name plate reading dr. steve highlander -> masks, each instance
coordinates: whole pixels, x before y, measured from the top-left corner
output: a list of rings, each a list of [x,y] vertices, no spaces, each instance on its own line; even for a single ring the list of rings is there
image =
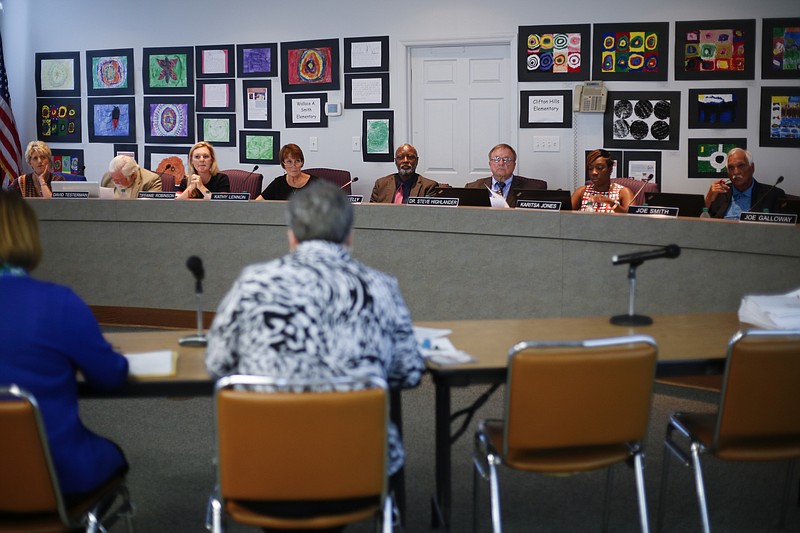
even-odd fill
[[[219,192],[211,192],[211,200],[232,201],[248,201],[250,198],[250,193],[248,192],[233,193]]]
[[[409,197],[408,202],[409,205],[417,205],[440,206],[444,206],[457,207],[459,204],[459,198],[427,197]]]
[[[562,202],[558,201],[548,201],[526,200],[518,200],[516,204],[516,209],[528,209],[542,211],[559,211],[561,208]]]
[[[176,192],[164,191],[143,191],[138,193],[137,198],[140,199],[147,199],[170,200],[174,200],[176,196]]]
[[[52,193],[52,198],[80,199],[89,199],[89,191],[59,191]]]
[[[629,206],[628,210],[628,214],[634,215],[655,216],[660,216],[677,217],[679,212],[679,208],[673,207],[645,206],[640,206]]]
[[[744,212],[740,214],[739,222],[750,222],[794,225],[797,223],[798,215],[794,214],[768,213],[748,212]]]

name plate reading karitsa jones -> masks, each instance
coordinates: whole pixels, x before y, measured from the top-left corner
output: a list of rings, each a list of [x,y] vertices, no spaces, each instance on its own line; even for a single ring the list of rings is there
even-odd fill
[[[89,191],[59,191],[52,193],[52,198],[65,199],[89,199]]]
[[[747,212],[744,212],[740,214],[739,222],[756,223],[782,224],[789,225],[793,225],[797,224],[798,214],[767,213]]]
[[[457,207],[459,204],[459,198],[430,197],[409,197],[408,201],[408,205],[415,205],[438,206]]]
[[[233,193],[229,192],[211,192],[211,200],[224,201],[248,201],[250,198],[250,193],[248,192]]]
[[[176,192],[166,191],[143,191],[138,193],[137,198],[140,199],[146,199],[169,200],[174,200],[176,196]]]
[[[631,215],[656,216],[660,216],[677,217],[679,213],[679,208],[675,207],[645,206],[640,206],[629,206],[627,213]]]
[[[525,209],[541,211],[560,211],[561,209],[562,202],[558,201],[549,201],[527,200],[518,200],[516,204],[516,209]]]

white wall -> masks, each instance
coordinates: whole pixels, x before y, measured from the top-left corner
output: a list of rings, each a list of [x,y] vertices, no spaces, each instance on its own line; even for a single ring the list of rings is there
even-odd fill
[[[142,103],[141,52],[143,47],[257,43],[380,35],[390,35],[391,107],[395,112],[395,144],[408,140],[405,46],[415,41],[446,40],[458,41],[516,33],[518,25],[611,22],[667,21],[686,20],[756,18],[759,37],[762,17],[800,16],[800,4],[795,0],[709,0],[637,0],[534,2],[527,0],[499,0],[495,2],[468,0],[408,0],[400,3],[387,0],[295,0],[289,3],[272,0],[244,0],[179,2],[166,0],[140,0],[136,2],[84,0],[6,0],[0,21],[13,106],[23,146],[36,137],[34,52],[80,51],[83,65],[85,50],[132,47],[135,51],[137,106]],[[687,137],[746,136],[756,159],[757,176],[769,184],[779,175],[785,175],[784,190],[800,195],[800,178],[796,171],[799,148],[763,148],[758,146],[758,118],[761,81],[758,64],[755,81],[729,82],[732,87],[748,87],[748,130],[687,130],[687,100],[689,88],[717,87],[726,82],[675,82],[670,67],[670,81],[645,83],[607,82],[609,90],[680,90],[682,94],[681,137],[680,150],[662,152],[662,190],[674,192],[705,192],[710,180],[687,179]],[[577,114],[577,129],[527,129],[518,131],[519,174],[546,177],[552,187],[572,188],[577,153],[577,169],[582,173],[584,150],[602,146],[602,115]],[[347,169],[361,178],[353,192],[368,195],[374,179],[395,170],[392,163],[365,163],[351,148],[351,137],[361,134],[361,110],[344,110],[342,117],[330,117],[328,129],[285,129],[281,93],[273,101],[273,129],[281,129],[281,143],[294,142],[304,148],[307,167],[324,166]],[[92,144],[84,143],[88,176],[99,177],[112,156],[112,144]],[[560,153],[533,152],[533,135],[560,135]],[[238,148],[219,148],[220,168],[251,168],[238,162]],[[519,90],[572,88],[576,83],[518,83]],[[144,154],[143,120],[137,113],[139,154]],[[267,179],[282,173],[280,167],[260,166]],[[319,152],[308,151],[309,136],[319,137]],[[243,123],[239,82],[237,86],[237,122]],[[330,91],[328,101],[344,101],[343,91]],[[797,81],[767,80],[764,85],[798,85]],[[273,89],[279,90],[280,80],[273,77]],[[755,56],[760,59],[760,39]],[[86,110],[85,78],[83,104]]]

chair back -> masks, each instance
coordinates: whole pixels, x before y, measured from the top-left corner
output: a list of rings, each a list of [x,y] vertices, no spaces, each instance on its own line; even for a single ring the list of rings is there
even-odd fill
[[[343,378],[323,383],[318,381],[278,380],[266,377],[237,375],[224,378],[218,382],[215,390],[219,489],[223,499],[260,501],[279,500],[330,500],[376,496],[383,502],[387,491],[387,467],[388,395],[385,382],[375,378]],[[328,387],[325,391],[317,392],[318,387]]]
[[[645,437],[648,425],[657,355],[656,343],[650,336],[631,336],[570,342],[522,342],[511,348],[506,395],[506,422],[503,454],[507,457],[530,450],[605,445],[640,441]]]
[[[724,381],[713,446],[717,455],[726,459],[726,448],[731,453],[747,453],[757,444],[764,455],[762,459],[776,459],[800,456],[800,330],[750,330],[737,333],[729,343]]]
[[[325,168],[310,168],[308,169],[303,169],[304,172],[330,182],[343,189],[348,195],[352,194],[351,179],[351,172],[344,170]]]
[[[77,174],[66,173],[62,172],[52,172],[53,175],[58,175],[62,177],[66,181],[72,181],[83,182],[87,181],[86,176]]]
[[[514,176],[530,180],[533,182],[530,188],[538,190],[548,190],[548,181],[535,178],[527,178],[523,176],[518,176]]]
[[[633,178],[627,177],[621,177],[619,178],[612,178],[610,182],[619,184],[630,189],[633,193],[634,199],[631,205],[643,205],[645,202],[645,197],[646,193],[655,192],[659,192],[658,185],[652,182],[647,182]]]
[[[251,200],[262,193],[263,174],[237,169],[230,170],[221,170],[220,172],[228,176],[230,184],[230,192],[238,193],[243,192],[249,192]]]

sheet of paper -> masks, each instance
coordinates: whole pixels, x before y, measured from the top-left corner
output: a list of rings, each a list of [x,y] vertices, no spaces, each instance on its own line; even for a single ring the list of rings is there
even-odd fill
[[[740,321],[768,329],[791,329],[800,328],[800,289],[781,295],[747,295],[743,297],[738,313]]]
[[[229,99],[228,88],[228,84],[205,84],[203,87],[203,103],[204,107],[224,107],[228,106]]]
[[[502,194],[492,190],[489,186],[486,187],[490,194],[490,203],[491,207],[496,208],[510,208],[506,201]]]
[[[377,104],[381,103],[382,97],[382,79],[378,77],[376,78],[358,78],[352,80],[352,104]]]
[[[137,377],[152,377],[175,376],[177,367],[177,352],[169,350],[158,351],[131,353],[124,354],[129,363],[129,375]]]

